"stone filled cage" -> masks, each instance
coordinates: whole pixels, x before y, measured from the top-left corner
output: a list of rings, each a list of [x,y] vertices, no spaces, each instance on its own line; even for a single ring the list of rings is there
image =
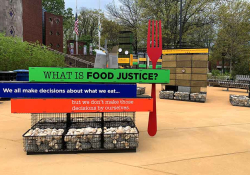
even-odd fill
[[[109,123],[116,122],[135,122],[135,112],[115,112],[111,113],[74,113],[70,114],[62,113],[52,113],[48,114],[44,113],[40,114],[31,114],[31,127],[37,125],[51,124],[51,125],[59,123],[72,123],[70,124],[85,123],[93,123],[97,122],[98,123],[102,122],[102,118],[106,123],[111,122]]]
[[[53,128],[53,125],[58,125],[58,123],[66,123],[67,119],[67,114],[65,113],[50,113],[48,114],[45,113],[41,114],[31,114],[31,127],[34,127],[36,124],[36,127],[39,127],[41,125],[42,128],[45,124],[47,125],[51,125]]]
[[[70,127],[69,127],[67,132],[64,138],[65,146],[65,150],[68,151],[76,151],[93,150],[97,150],[101,149],[102,145],[102,135],[103,135],[102,131],[102,127],[100,122],[92,122],[86,121],[88,122],[75,123],[71,123]]]
[[[28,152],[39,153],[58,152],[62,152],[64,148],[63,140],[66,130],[66,124],[62,124],[61,122],[58,126],[58,124],[46,123],[39,123],[39,125],[34,125],[33,127],[23,134],[23,139],[24,151]]]
[[[115,112],[113,113],[77,113],[67,114],[63,113],[59,114],[31,114],[31,128],[23,136],[23,140],[24,150],[29,154],[51,153],[72,152],[87,152],[109,150],[134,150],[138,147],[139,141],[139,132],[135,124],[135,112]]]

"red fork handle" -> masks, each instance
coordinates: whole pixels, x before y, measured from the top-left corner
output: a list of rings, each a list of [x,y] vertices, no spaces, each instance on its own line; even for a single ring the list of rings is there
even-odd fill
[[[150,112],[149,115],[148,130],[148,134],[151,136],[155,136],[157,132],[157,125],[156,110],[156,84],[152,84],[152,87],[151,96],[153,99],[153,112]]]

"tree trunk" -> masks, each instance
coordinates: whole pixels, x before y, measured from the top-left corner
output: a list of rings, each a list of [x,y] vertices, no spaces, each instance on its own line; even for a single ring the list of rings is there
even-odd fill
[[[222,74],[224,74],[225,73],[224,68],[224,56],[222,56]]]

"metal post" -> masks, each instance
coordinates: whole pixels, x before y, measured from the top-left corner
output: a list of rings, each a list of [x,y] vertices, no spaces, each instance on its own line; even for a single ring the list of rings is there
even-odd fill
[[[76,33],[76,55],[78,55],[78,35]],[[77,0],[76,1],[76,15],[77,13]],[[77,18],[78,18],[78,17],[77,16]]]
[[[101,148],[104,148],[104,112],[102,112],[101,115],[102,115],[101,118],[101,126],[103,133],[102,131],[101,138]]]
[[[180,0],[180,27],[179,40],[179,46],[181,49],[182,37],[182,9],[183,11],[182,4],[182,0]]]
[[[250,99],[250,82],[249,80],[249,85],[248,89],[249,97]]]
[[[105,40],[105,44],[104,49],[106,50],[105,53],[108,49],[107,46],[107,42],[108,42],[106,38]]]
[[[66,127],[69,128],[71,124],[71,114],[69,113],[67,113],[66,123]]]
[[[100,0],[99,1],[99,17],[98,26],[99,24],[98,28],[99,42],[99,51],[100,49],[100,44],[101,36],[101,32],[100,29],[101,31],[100,24],[101,26],[100,19],[100,14],[101,16],[100,11]]]

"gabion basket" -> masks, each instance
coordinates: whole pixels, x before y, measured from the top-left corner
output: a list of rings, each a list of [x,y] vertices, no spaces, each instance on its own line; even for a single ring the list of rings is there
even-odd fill
[[[134,124],[131,128],[131,126],[121,127],[104,127],[104,143],[103,145],[105,149],[111,149],[109,150],[116,149],[135,149],[138,147],[139,141],[139,132],[137,128],[136,128]],[[121,128],[130,128],[133,130],[133,133],[121,132]]]
[[[66,147],[66,151],[75,151],[94,150],[98,150],[101,148],[102,144],[102,130],[100,125],[98,124],[100,123],[92,123],[91,126],[93,127],[86,127],[85,123],[79,123],[78,123],[76,128],[74,123],[72,126],[71,124],[71,126],[68,131],[64,138],[65,143]]]
[[[174,91],[160,91],[159,96],[160,99],[174,99]]]
[[[67,119],[67,115],[64,113],[54,113],[48,114],[44,113],[42,114],[31,114],[31,127],[33,127],[35,125],[41,125],[41,126],[45,124],[50,124],[52,125],[58,123],[65,123]]]
[[[78,122],[101,122],[102,113],[72,113],[71,116],[71,122],[75,123]]]
[[[190,101],[197,102],[204,102],[202,103],[206,102],[206,97],[207,95],[206,94],[196,93],[191,93],[190,96]]]
[[[39,129],[37,125],[23,134],[23,140],[24,150],[27,152],[41,152],[39,153],[48,152],[56,152],[63,151],[63,138],[65,134],[66,130],[66,124],[63,124],[59,126],[55,126],[52,128],[48,127],[52,125],[47,124],[43,125],[39,124]]]
[[[239,106],[250,107],[250,98],[246,96],[242,95],[230,95],[230,103],[234,106]]]
[[[174,97],[175,95],[174,99],[176,100],[185,101],[189,101],[190,99],[190,93],[186,92],[175,92]]]
[[[145,94],[146,88],[144,87],[137,87],[137,95],[141,95]]]
[[[128,126],[134,126],[135,118],[135,112],[123,112],[118,113],[104,113],[104,127],[111,127]]]

